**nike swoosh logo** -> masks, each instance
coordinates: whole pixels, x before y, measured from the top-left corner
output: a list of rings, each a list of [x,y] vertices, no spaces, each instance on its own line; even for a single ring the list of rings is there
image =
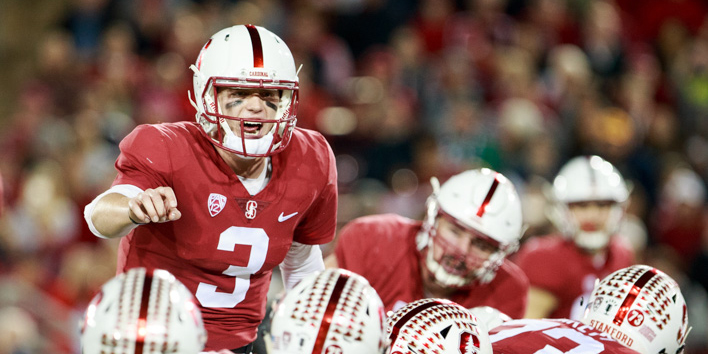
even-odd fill
[[[286,215],[282,212],[281,213],[278,217],[278,222],[283,222],[289,219],[298,214],[298,212],[296,212]]]

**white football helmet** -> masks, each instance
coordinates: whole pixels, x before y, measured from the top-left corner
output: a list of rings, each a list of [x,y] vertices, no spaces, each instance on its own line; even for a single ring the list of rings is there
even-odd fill
[[[327,269],[317,274],[312,274],[303,279],[278,302],[274,311],[270,330],[271,354],[296,354],[300,353],[333,354],[383,353],[387,347],[384,334],[384,320],[385,316],[383,304],[376,292],[362,276],[343,269]]]
[[[126,354],[144,353],[149,354],[195,354],[203,350],[207,337],[200,311],[190,291],[168,271],[156,269],[152,273],[143,268],[132,268],[106,282],[87,307],[81,329],[82,354],[99,354],[103,353]]]
[[[446,299],[426,298],[410,303],[393,313],[387,320],[386,331],[391,346],[388,354],[431,354],[454,353],[479,354],[493,354],[487,328],[482,325],[474,315],[459,304]]]
[[[434,190],[427,202],[427,211],[421,230],[417,236],[417,248],[423,251],[425,266],[435,282],[444,287],[463,288],[478,282],[487,283],[494,279],[497,270],[507,255],[516,251],[523,232],[521,204],[517,191],[511,182],[501,174],[486,168],[464,171],[452,177],[440,187],[436,178],[430,179]],[[494,250],[488,258],[483,259],[470,252],[465,253],[438,235],[438,223],[442,217],[473,236],[474,242],[482,242],[490,248]],[[443,256],[437,260],[435,256],[434,248],[442,249]]]
[[[493,307],[487,306],[479,306],[468,309],[472,314],[476,316],[479,322],[483,324],[489,330],[501,325],[504,323],[512,320],[510,316]]]
[[[550,213],[549,218],[564,235],[573,239],[580,248],[593,251],[606,247],[612,235],[617,232],[623,219],[629,194],[629,190],[621,174],[611,163],[598,156],[579,156],[570,160],[563,166],[554,180],[552,189],[554,202]],[[609,214],[605,223],[604,228],[593,231],[583,231],[570,210],[569,205],[574,203],[591,201],[611,203]]]
[[[280,152],[288,145],[295,125],[298,102],[299,82],[292,54],[285,42],[273,33],[262,27],[251,25],[238,25],[221,30],[213,35],[202,48],[195,64],[189,67],[194,71],[193,83],[196,102],[192,102],[197,111],[196,118],[206,136],[215,146],[247,158],[267,156]],[[241,89],[274,89],[280,91],[280,98],[274,119],[251,119],[226,115],[217,100],[217,89],[222,87]],[[227,124],[228,120],[237,121],[243,132],[245,127],[273,123],[273,129],[263,137],[250,139],[237,136]]]
[[[610,335],[624,345],[644,354],[679,354],[683,352],[684,344],[689,330],[686,304],[678,284],[666,274],[654,268],[644,265],[634,265],[615,272],[605,278],[596,285],[589,300],[582,322]]]

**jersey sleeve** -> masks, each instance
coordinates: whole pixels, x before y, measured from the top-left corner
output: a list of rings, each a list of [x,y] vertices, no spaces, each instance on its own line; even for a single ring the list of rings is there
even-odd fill
[[[336,221],[338,197],[337,178],[337,173],[334,154],[328,143],[322,135],[317,133],[312,143],[315,157],[312,163],[318,164],[319,168],[315,170],[320,176],[324,176],[319,193],[313,203],[308,210],[303,222],[296,229],[294,235],[294,241],[304,244],[312,245],[319,244],[324,244],[333,240],[336,232]]]
[[[363,263],[365,257],[361,256],[366,254],[369,247],[366,241],[367,237],[361,235],[372,235],[373,230],[364,223],[356,219],[346,225],[340,230],[335,247],[334,253],[337,259],[338,267],[350,270],[359,274],[365,273],[366,268]]]
[[[112,185],[126,184],[136,186],[142,189],[152,188],[171,185],[171,178],[172,172],[171,159],[168,152],[171,135],[154,125],[140,125],[120,142],[120,154],[115,164],[118,174]]]

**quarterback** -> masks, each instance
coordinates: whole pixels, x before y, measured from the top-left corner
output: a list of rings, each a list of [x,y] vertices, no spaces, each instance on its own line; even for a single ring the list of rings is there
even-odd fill
[[[232,349],[235,353],[249,353],[265,311],[266,297],[274,266],[280,266],[288,289],[307,275],[324,269],[319,245],[331,241],[335,232],[337,201],[336,169],[331,148],[320,133],[295,127],[298,98],[298,79],[292,54],[282,39],[264,28],[251,25],[238,25],[218,31],[204,45],[192,69],[197,122],[181,122],[139,126],[120,143],[121,153],[115,164],[118,174],[110,189],[97,197],[85,209],[85,218],[92,232],[100,237],[121,237],[117,266],[118,274],[134,267],[167,269],[196,296],[208,334],[206,350]]]
[[[523,316],[525,310],[528,280],[518,267],[504,258],[515,251],[523,229],[519,197],[511,182],[502,175],[489,169],[475,169],[453,176],[440,187],[436,178],[432,180],[434,192],[427,201],[427,215],[422,222],[391,214],[367,216],[353,220],[343,228],[338,236],[334,253],[325,260],[327,267],[339,267],[348,269],[365,277],[377,291],[387,310],[395,310],[412,301],[432,297],[449,299],[467,308],[482,306],[494,307],[516,318]]]

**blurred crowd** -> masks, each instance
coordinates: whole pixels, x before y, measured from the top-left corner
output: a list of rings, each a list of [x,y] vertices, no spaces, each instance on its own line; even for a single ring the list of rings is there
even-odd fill
[[[465,169],[487,166],[509,176],[522,196],[527,239],[554,231],[544,212],[549,183],[565,161],[579,154],[598,154],[614,164],[632,185],[631,202],[622,233],[637,251],[637,263],[657,264],[681,284],[696,328],[706,332],[708,313],[708,231],[706,227],[706,187],[708,164],[708,2],[697,0],[86,0],[37,1],[6,0],[0,1],[0,72],[4,84],[0,89],[0,172],[3,182],[4,206],[0,222],[0,354],[78,353],[77,321],[96,290],[115,273],[115,242],[94,238],[83,221],[83,206],[112,183],[119,141],[138,124],[195,119],[187,92],[193,88],[189,68],[209,35],[226,26],[249,23],[264,26],[282,37],[292,50],[297,64],[301,64],[298,126],[318,130],[327,137],[337,158],[340,192],[339,223],[372,213],[393,212],[414,218],[422,215],[432,175],[444,179]],[[708,332],[689,335],[689,348],[708,349]]]

